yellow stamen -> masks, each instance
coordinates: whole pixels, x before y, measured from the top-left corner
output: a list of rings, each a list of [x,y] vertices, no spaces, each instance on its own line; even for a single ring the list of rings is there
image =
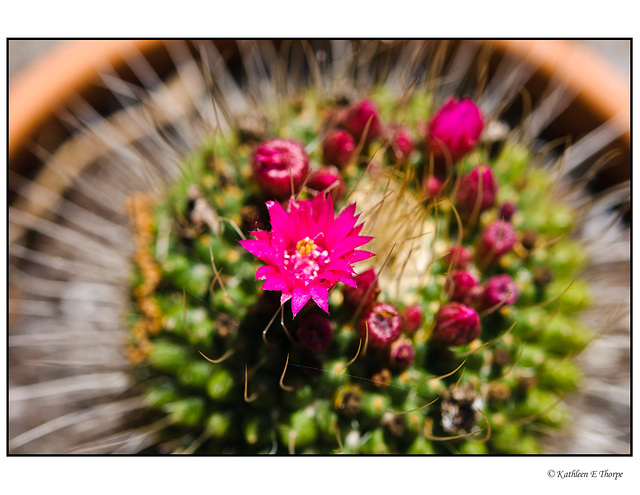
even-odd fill
[[[312,253],[317,247],[314,241],[307,237],[301,240],[296,244],[296,251],[302,255],[306,256]]]

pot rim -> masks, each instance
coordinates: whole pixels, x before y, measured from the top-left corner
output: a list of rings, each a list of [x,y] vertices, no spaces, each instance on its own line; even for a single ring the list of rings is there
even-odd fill
[[[108,64],[117,69],[131,56],[148,53],[161,46],[167,40],[76,40],[61,45],[17,75],[9,84],[9,115],[8,160],[10,169],[13,159],[45,123],[53,118],[56,108],[68,101],[75,94],[80,94],[98,80],[100,68]],[[623,137],[624,146],[630,149],[630,88],[627,80],[596,52],[571,40],[487,40],[480,41],[493,45],[497,50],[526,60],[548,80],[557,75],[585,106],[591,109],[604,122],[618,115],[627,130]],[[575,70],[576,64],[581,70]]]

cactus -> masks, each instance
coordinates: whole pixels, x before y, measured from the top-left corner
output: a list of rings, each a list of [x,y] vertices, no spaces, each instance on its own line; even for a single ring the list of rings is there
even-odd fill
[[[186,161],[182,177],[153,205],[144,197],[132,202],[132,219],[151,218],[148,222],[132,221],[137,242],[137,265],[131,292],[137,316],[130,336],[130,354],[151,415],[165,416],[172,425],[159,434],[188,444],[196,439],[200,453],[535,453],[541,450],[539,432],[552,435],[568,421],[562,398],[580,386],[580,371],[571,360],[591,339],[578,317],[588,300],[586,285],[576,280],[585,253],[567,238],[575,224],[572,210],[549,193],[549,173],[534,166],[532,154],[516,142],[508,141],[496,157],[479,137],[486,120],[472,99],[449,99],[439,111],[424,111],[429,95],[418,95],[401,105],[383,90],[345,107],[311,91],[277,112],[289,116],[257,144],[238,129],[215,136]],[[577,250],[570,267],[562,259]]]

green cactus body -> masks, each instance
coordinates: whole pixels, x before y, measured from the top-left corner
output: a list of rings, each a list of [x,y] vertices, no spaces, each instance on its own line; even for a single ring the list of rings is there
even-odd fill
[[[182,176],[150,210],[149,243],[137,249],[150,253],[158,277],[152,285],[142,265],[133,278],[132,299],[137,309],[130,345],[150,414],[164,414],[172,426],[160,432],[163,441],[182,439],[185,450],[198,437],[197,453],[391,453],[434,454],[539,453],[538,431],[553,432],[569,420],[561,398],[580,387],[580,372],[571,359],[589,343],[591,334],[577,318],[588,302],[588,288],[577,277],[586,260],[580,245],[567,238],[574,226],[575,214],[552,194],[553,184],[548,172],[535,166],[529,151],[508,140],[497,157],[490,157],[484,144],[478,144],[450,170],[440,195],[428,195],[424,185],[433,165],[419,130],[434,112],[431,95],[419,92],[401,105],[392,93],[381,89],[372,94],[382,122],[400,121],[417,136],[415,148],[402,163],[390,157],[390,136],[383,134],[364,146],[339,172],[350,195],[336,201],[337,212],[355,201],[364,226],[363,234],[376,237],[366,248],[377,256],[354,266],[359,274],[372,267],[378,275],[374,300],[392,303],[400,313],[411,304],[420,307],[423,316],[420,328],[401,332],[413,351],[391,360],[389,347],[376,347],[373,334],[363,336],[357,326],[369,307],[349,308],[343,283],[329,293],[329,317],[311,301],[294,319],[289,301],[281,307],[279,292],[260,290],[254,276],[261,263],[238,242],[253,231],[270,229],[264,199],[251,173],[251,155],[257,144],[234,128],[217,135],[184,163]],[[446,253],[458,242],[476,253],[467,266],[483,288],[491,277],[507,274],[514,280],[520,297],[514,304],[491,305],[489,293],[474,301],[482,331],[461,344],[440,346],[436,338],[443,307],[451,302],[444,287],[453,269]],[[268,131],[274,137],[297,139],[304,144],[312,170],[324,165],[321,141],[330,126],[328,116],[340,108],[311,91],[293,104],[278,109]],[[462,176],[481,163],[489,164],[500,187],[492,207],[460,219],[455,195]],[[508,200],[518,207],[510,221],[518,238],[508,253],[489,263],[476,255],[484,231],[499,218],[499,207]],[[318,314],[330,320],[333,334],[330,345],[317,351],[304,346],[299,327],[305,315]],[[298,198],[311,198],[315,192],[305,187]],[[150,299],[160,312],[152,313]],[[315,246],[309,241],[298,250]]]

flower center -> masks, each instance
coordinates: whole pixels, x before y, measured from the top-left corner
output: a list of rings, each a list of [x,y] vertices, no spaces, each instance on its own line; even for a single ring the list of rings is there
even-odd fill
[[[317,247],[314,241],[307,237],[297,242],[296,247],[296,251],[303,256],[307,256],[313,252]]]
[[[284,264],[288,269],[292,271],[295,277],[307,281],[311,281],[318,277],[322,265],[329,264],[329,256],[327,251],[322,249],[312,240],[308,237],[297,241],[295,249],[286,250],[284,257]]]

